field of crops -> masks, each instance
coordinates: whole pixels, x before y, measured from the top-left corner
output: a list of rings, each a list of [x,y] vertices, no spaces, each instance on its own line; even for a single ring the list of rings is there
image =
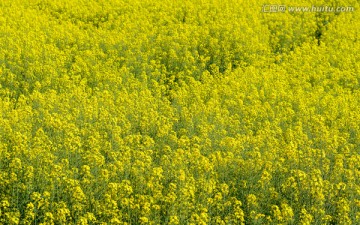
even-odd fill
[[[192,225],[291,224],[360,224],[360,2],[356,0],[288,0],[270,2],[287,6],[313,6],[354,7],[354,12],[263,12],[273,8],[263,5],[269,2],[252,0],[0,0],[0,225],[27,225],[186,224]]]

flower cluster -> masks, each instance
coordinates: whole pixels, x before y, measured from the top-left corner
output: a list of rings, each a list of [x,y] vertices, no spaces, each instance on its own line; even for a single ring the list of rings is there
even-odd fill
[[[166,0],[0,0],[0,224],[76,225],[99,224],[214,224],[360,224],[360,70],[359,13],[261,13],[263,1],[249,0],[186,0],[182,1]],[[359,10],[360,2],[352,0],[327,1],[302,1],[304,5],[350,5]],[[298,5],[296,0],[283,0],[286,5]]]

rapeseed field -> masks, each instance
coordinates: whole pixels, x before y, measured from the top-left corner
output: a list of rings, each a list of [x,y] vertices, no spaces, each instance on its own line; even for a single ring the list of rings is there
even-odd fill
[[[294,224],[360,224],[360,2],[356,0],[287,0],[268,2],[256,0],[0,0],[0,225],[87,225],[187,224],[191,225]]]

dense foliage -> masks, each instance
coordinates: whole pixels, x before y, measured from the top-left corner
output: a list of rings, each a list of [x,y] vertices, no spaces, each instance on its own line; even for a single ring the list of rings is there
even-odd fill
[[[359,31],[360,24],[359,1],[283,0],[283,4],[295,6],[328,5],[352,6],[357,10],[346,13],[289,13],[261,13],[263,1],[245,0],[0,0],[0,224],[8,225],[21,224],[251,224],[360,224],[360,50]]]

